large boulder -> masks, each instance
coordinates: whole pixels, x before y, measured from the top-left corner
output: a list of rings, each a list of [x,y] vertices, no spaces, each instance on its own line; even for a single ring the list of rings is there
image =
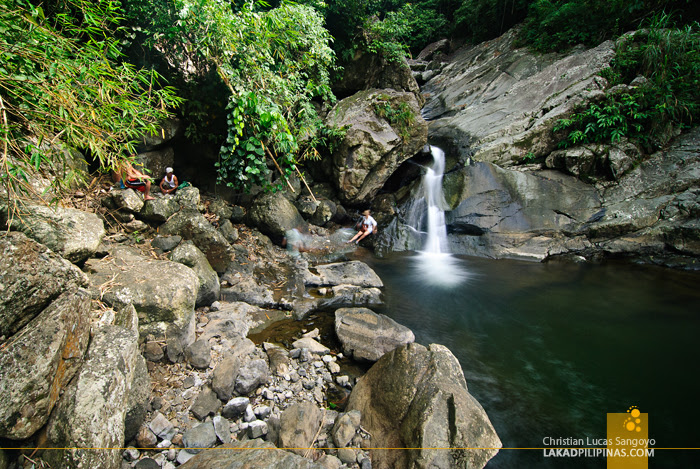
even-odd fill
[[[180,205],[173,197],[167,196],[145,201],[139,213],[141,217],[147,220],[160,223],[164,222],[174,214],[180,210]]]
[[[105,234],[103,222],[95,214],[71,208],[53,207],[27,202],[20,202],[21,215],[15,216],[7,220],[7,208],[5,202],[0,201],[0,224],[8,224],[13,231],[21,231],[31,238],[42,244],[71,262],[78,263],[83,261],[93,255],[97,249]]]
[[[45,424],[60,394],[80,367],[89,340],[90,328],[90,297],[84,289],[74,289],[64,293],[14,336],[10,337],[0,356],[0,437],[19,440],[28,438]]]
[[[319,265],[315,267],[318,277],[311,276],[307,278],[307,285],[328,285],[332,286],[339,285],[351,285],[363,287],[372,287],[379,288],[383,287],[383,283],[377,274],[366,264],[360,261],[350,261]]]
[[[377,361],[383,355],[399,346],[414,342],[415,336],[410,329],[397,323],[392,319],[384,315],[377,314],[366,308],[341,308],[335,311],[335,328],[336,334],[342,345],[345,354],[357,360]]]
[[[44,246],[29,238],[21,232],[0,233],[0,336],[8,337],[16,332],[38,314],[63,292],[74,287],[87,285],[87,277],[76,267]]]
[[[389,60],[377,54],[358,50],[352,60],[343,66],[343,75],[340,81],[334,84],[333,89],[337,96],[346,97],[361,91],[372,89],[388,89],[396,91],[412,93],[416,98],[421,107],[424,103],[424,98],[412,73],[408,61],[404,58],[396,60]]]
[[[516,48],[517,29],[513,29],[499,38],[474,46],[466,46],[455,53],[448,66],[424,86],[423,91],[428,97],[423,112],[426,119],[430,120],[429,134],[433,142],[445,142],[463,157],[471,155],[477,160],[493,162],[503,167],[521,162],[525,155],[545,156],[555,148],[556,142],[551,129],[558,120],[569,116],[577,105],[594,100],[602,95],[606,82],[596,74],[608,66],[614,55],[614,45],[611,40],[589,50],[577,49],[567,54],[536,54],[524,48]]]
[[[306,227],[306,223],[301,216],[292,202],[289,201],[281,192],[264,194],[256,198],[248,213],[248,222],[276,242],[280,242],[285,235],[285,231],[295,228]]]
[[[427,125],[420,114],[420,105],[413,94],[384,89],[371,89],[358,93],[339,102],[330,112],[326,120],[329,125],[337,127],[348,127],[345,137],[332,156],[331,179],[339,190],[339,197],[346,203],[357,205],[369,203],[401,163],[415,155],[427,143]]]
[[[175,118],[170,118],[161,122],[158,130],[153,134],[145,134],[142,138],[142,144],[139,148],[140,150],[147,151],[161,147],[182,133],[183,129],[182,120]],[[172,161],[163,161],[163,163],[170,163],[165,166],[172,166]],[[153,168],[149,166],[149,169],[153,170]]]
[[[320,410],[314,403],[308,402],[294,404],[283,411],[280,416],[279,442],[279,446],[283,448],[291,448],[289,450],[302,456],[313,444],[313,438],[317,431],[322,418]]]
[[[459,362],[446,347],[434,344],[427,347],[415,343],[402,346],[386,354],[358,381],[349,398],[347,411],[360,410],[363,428],[372,435],[372,448],[396,448],[372,452],[372,467],[380,469],[400,467],[409,468],[451,468],[458,467],[481,468],[498,452],[501,442],[482,407],[467,390],[467,385]]]
[[[46,452],[45,458],[53,467],[74,468],[97,468],[112,469],[120,467],[121,450],[124,446],[124,427],[129,395],[139,354],[138,345],[138,335],[133,331],[115,326],[107,326],[96,331],[92,339],[85,362],[77,376],[66,389],[50,418],[47,429],[47,435],[50,442],[56,449]]]
[[[271,469],[285,468],[306,469],[325,469],[325,466],[303,457],[284,450],[275,448],[274,444],[258,439],[255,439],[223,445],[200,453],[181,466],[182,469],[237,469],[244,468]]]
[[[191,240],[206,256],[209,263],[214,270],[219,273],[224,272],[231,260],[231,246],[221,233],[200,213],[196,209],[184,208],[175,214],[165,223],[161,226],[159,231],[161,235],[178,235],[187,240]]]
[[[219,299],[220,289],[219,279],[217,274],[210,265],[206,257],[190,240],[177,246],[170,254],[170,258],[173,262],[177,262],[192,268],[199,278],[199,289],[197,294],[196,305],[197,307],[211,304]]]
[[[139,153],[136,159],[150,174],[154,179],[155,184],[158,184],[165,174],[165,168],[174,166],[174,150],[170,147],[165,147],[165,148]]]
[[[147,367],[146,361],[143,356],[137,356],[133,378],[128,395],[124,426],[124,437],[127,442],[133,439],[137,434],[145,419],[149,405],[151,390],[151,382]]]
[[[111,251],[111,256],[104,259],[92,259],[86,262],[86,269],[89,273],[91,283],[101,291],[103,300],[117,309],[132,304],[138,313],[139,329],[142,336],[153,334],[159,338],[167,337],[172,340],[175,334],[183,348],[194,341],[194,309],[199,287],[199,279],[193,270],[179,263],[145,257],[134,249],[122,246],[118,246]]]

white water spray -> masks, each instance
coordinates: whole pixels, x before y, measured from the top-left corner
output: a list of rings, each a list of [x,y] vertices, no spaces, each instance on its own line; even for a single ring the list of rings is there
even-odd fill
[[[445,159],[444,152],[439,148],[431,146],[431,152],[434,161],[432,166],[427,168],[422,181],[423,196],[424,204],[417,204],[410,219],[414,221],[413,225],[418,231],[425,223],[425,241],[422,249],[417,257],[416,269],[423,280],[428,284],[448,287],[462,283],[468,276],[467,272],[459,265],[459,260],[455,258],[449,253],[444,209],[446,205],[442,188]]]

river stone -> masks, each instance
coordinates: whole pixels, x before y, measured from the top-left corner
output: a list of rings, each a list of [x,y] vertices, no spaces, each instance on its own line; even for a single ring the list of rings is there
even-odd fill
[[[357,360],[376,361],[383,355],[401,345],[414,342],[415,336],[410,329],[397,323],[393,319],[381,314],[377,314],[366,308],[342,308],[335,311],[335,331],[343,347],[343,352]]]
[[[289,357],[289,353],[282,347],[269,343],[264,343],[263,346],[268,356],[271,372],[279,376],[282,376],[288,373],[291,365],[291,361]]]
[[[286,231],[295,228],[306,228],[307,225],[295,207],[281,192],[264,194],[256,198],[248,213],[248,224],[257,228],[259,231],[268,236],[275,242],[280,243]]]
[[[139,213],[141,217],[147,220],[155,222],[162,223],[167,220],[180,209],[180,206],[174,198],[167,196],[145,201],[145,202]]]
[[[235,391],[242,395],[247,395],[261,385],[267,384],[270,378],[270,372],[269,367],[266,361],[261,359],[254,359],[243,366],[239,371],[235,381]]]
[[[140,460],[133,466],[134,468],[135,469],[161,469],[161,465],[155,460],[151,458],[144,458]]]
[[[226,201],[220,198],[214,198],[209,204],[208,208],[209,212],[219,217],[219,221],[222,222],[226,220],[230,220],[233,214],[233,210]]]
[[[60,395],[79,368],[88,345],[90,329],[90,298],[86,290],[75,289],[64,293],[8,341],[0,354],[0,437],[21,440],[29,437],[45,424]]]
[[[53,467],[90,468],[118,468],[121,455],[119,449],[124,447],[124,423],[128,405],[128,396],[139,354],[137,333],[114,325],[95,330],[85,362],[77,375],[66,389],[50,417],[47,429],[48,440],[58,449],[45,453],[45,458]],[[116,448],[90,451],[85,451],[77,448]]]
[[[117,207],[132,213],[137,213],[144,207],[144,199],[134,190],[130,188],[120,190],[113,190],[111,193],[111,197]]]
[[[198,395],[190,410],[191,410],[193,414],[198,420],[203,421],[207,416],[216,414],[221,404],[221,403],[212,389],[206,385]]]
[[[313,439],[319,427],[321,420],[321,413],[317,406],[310,402],[304,402],[291,405],[280,414],[279,446],[300,455],[304,455],[306,451],[313,443]]]
[[[347,411],[360,410],[362,418],[362,426],[372,435],[371,444],[373,448],[415,448],[410,450],[400,449],[373,452],[372,466],[379,469],[399,467],[442,468],[466,467],[481,468],[498,452],[501,442],[482,407],[467,390],[467,385],[459,362],[445,346],[433,344],[427,348],[419,344],[413,343],[399,347],[381,357],[357,383],[348,400]],[[440,448],[456,448],[451,450],[444,450]]]
[[[220,446],[203,452],[192,458],[180,467],[184,469],[237,469],[246,468],[267,469],[292,468],[299,469],[325,469],[322,465],[316,463],[311,460],[281,449],[277,449],[272,443],[257,438],[252,440],[237,442]]]
[[[211,361],[211,348],[208,341],[199,339],[185,349],[185,357],[188,363],[195,368],[204,369],[208,368]]]
[[[218,275],[210,265],[205,255],[189,240],[177,246],[170,254],[170,260],[177,262],[192,268],[197,275],[200,281],[200,286],[197,294],[196,307],[208,305],[219,299],[220,291],[220,285]]]
[[[22,215],[13,217],[9,224],[11,230],[24,232],[27,236],[44,245],[64,258],[74,263],[79,263],[93,255],[98,248],[105,234],[104,224],[95,214],[71,208],[53,207],[26,202],[21,202],[20,210]],[[7,216],[7,207],[3,198],[0,202],[0,224],[8,223]]]
[[[374,287],[379,288],[383,287],[383,283],[377,274],[366,264],[360,261],[349,261],[336,263],[319,265],[314,268],[318,273],[318,279],[311,278],[307,280],[307,285],[321,286],[352,285],[363,287]]]
[[[309,337],[303,337],[293,342],[292,346],[297,349],[305,349],[309,350],[309,352],[321,355],[324,355],[330,353],[330,349],[313,339]]]
[[[248,437],[252,439],[256,438],[260,438],[267,434],[268,430],[267,425],[264,421],[260,420],[255,420],[250,422],[248,426]]]
[[[342,415],[336,420],[332,430],[333,438],[337,447],[342,448],[348,446],[351,442],[361,424],[361,415],[359,411],[353,410]]]
[[[151,382],[145,359],[141,356],[136,358],[136,362],[132,384],[128,394],[127,409],[125,417],[124,430],[125,441],[130,441],[135,437],[146,416],[148,404],[150,400]]]
[[[10,337],[45,308],[64,291],[87,285],[87,277],[72,264],[22,233],[11,232],[0,234],[0,336]]]
[[[331,170],[333,182],[339,191],[338,195],[342,201],[353,205],[368,204],[402,163],[420,151],[427,141],[428,126],[421,116],[419,102],[414,94],[385,89],[369,89],[355,94],[338,102],[325,119],[327,124],[334,127],[347,127],[346,135],[338,147],[333,153]],[[388,119],[377,114],[377,106],[387,106],[393,109],[406,108],[413,117],[402,123],[391,123]]]
[[[217,415],[213,417],[212,421],[217,437],[221,443],[226,444],[231,442],[230,422],[226,418]]]
[[[195,209],[188,208],[181,210],[175,214],[165,223],[160,227],[159,232],[163,235],[179,235],[183,238],[192,241],[205,255],[211,266],[216,272],[220,273],[224,272],[231,260],[231,247],[222,234],[200,213]]]
[[[189,430],[186,431],[183,436],[183,444],[185,449],[189,452],[195,454],[199,453],[204,448],[212,448],[217,442],[217,438],[213,423],[210,421],[198,425]]]
[[[156,435],[146,425],[142,425],[137,433],[136,438],[136,442],[139,448],[152,448],[156,446],[158,439]]]
[[[222,414],[225,418],[232,419],[236,419],[242,415],[243,415],[246,409],[250,403],[250,399],[247,397],[235,397],[226,403],[223,409]]]
[[[143,338],[152,333],[157,339],[168,338],[168,356],[172,360],[175,349],[179,347],[181,353],[194,339],[194,309],[197,292],[199,288],[199,279],[192,269],[174,262],[149,258],[144,256],[137,250],[123,246],[117,246],[111,252],[111,259],[91,259],[86,262],[86,269],[89,273],[91,283],[99,288],[104,288],[103,300],[114,307],[122,307],[132,303],[138,313],[140,334]]]
[[[154,434],[160,438],[170,440],[176,434],[176,430],[174,424],[167,419],[164,415],[159,412],[155,412],[148,426]]]

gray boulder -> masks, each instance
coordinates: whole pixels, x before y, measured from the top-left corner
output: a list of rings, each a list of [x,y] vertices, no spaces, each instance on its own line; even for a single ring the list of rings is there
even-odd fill
[[[177,246],[170,254],[170,260],[177,262],[192,268],[199,278],[199,289],[197,294],[196,307],[208,305],[219,299],[220,291],[220,285],[218,275],[210,265],[206,257],[190,240]]]
[[[366,308],[342,308],[335,311],[335,331],[342,345],[345,354],[359,360],[377,361],[383,355],[399,346],[414,342],[415,336],[410,329],[397,323],[392,319],[384,315],[377,314]]]
[[[124,425],[124,437],[127,442],[135,438],[146,417],[147,409],[150,400],[151,390],[151,382],[145,359],[141,356],[137,357],[132,384],[128,394],[127,408]]]
[[[212,389],[208,386],[205,386],[196,398],[190,410],[197,419],[201,421],[205,420],[210,415],[215,415],[221,406],[221,403]]]
[[[123,246],[117,246],[111,252],[111,258],[89,260],[85,263],[92,284],[103,291],[102,299],[114,307],[119,308],[132,304],[137,311],[139,322],[139,330],[142,337],[152,334],[158,338],[168,337],[168,355],[171,356],[171,345],[180,344],[181,351],[194,340],[194,309],[196,297],[199,287],[199,279],[192,269],[174,262],[154,259],[140,255],[139,251]]]
[[[302,469],[325,469],[323,466],[303,457],[284,450],[275,448],[274,444],[258,439],[250,440],[223,445],[203,452],[192,458],[180,467],[184,469],[237,469],[244,468],[269,469],[289,468]]]
[[[235,383],[235,390],[242,395],[246,395],[255,390],[259,386],[267,383],[270,379],[270,372],[269,367],[266,361],[261,359],[255,359],[245,364],[239,371]]]
[[[219,227],[219,230],[227,241],[232,244],[238,240],[239,236],[238,230],[232,225],[231,221],[227,219],[222,222]]]
[[[459,467],[482,468],[498,452],[501,442],[482,407],[470,394],[459,362],[446,347],[434,344],[427,347],[414,343],[399,347],[383,356],[357,383],[350,396],[347,411],[360,410],[362,425],[372,436],[372,448],[409,448],[373,452],[372,466],[379,469],[399,467],[422,468],[450,468]],[[441,448],[455,448],[447,450]]]
[[[71,262],[78,263],[83,261],[93,255],[98,248],[105,234],[103,222],[95,214],[71,208],[53,207],[26,202],[20,202],[21,217],[16,216],[7,221],[7,206],[3,198],[0,202],[0,224],[9,224],[11,230],[24,232],[27,236],[42,244]]]
[[[160,228],[159,232],[163,235],[178,235],[187,240],[191,240],[205,255],[211,266],[218,273],[224,272],[231,260],[231,247],[224,237],[202,214],[195,210],[190,208],[180,210],[165,223]]]
[[[294,404],[283,411],[280,416],[279,442],[279,446],[283,448],[290,448],[290,451],[303,456],[307,448],[311,447],[315,435],[319,427],[321,420],[321,412],[316,405],[310,402],[304,402],[302,403]]]
[[[237,355],[229,354],[218,364],[214,370],[212,384],[213,389],[221,401],[228,401],[233,396],[235,388],[236,380],[239,371],[242,365],[242,358]]]
[[[356,433],[359,429],[361,424],[361,415],[359,411],[354,410],[341,415],[335,422],[332,431],[333,438],[337,447],[342,448],[347,446],[350,444]]]
[[[22,233],[12,232],[0,234],[0,336],[8,337],[16,332],[38,314],[63,292],[77,286],[87,286],[87,277],[76,267],[61,257]]]
[[[377,274],[366,264],[360,261],[350,261],[319,265],[314,268],[318,273],[318,277],[311,277],[307,278],[307,285],[324,286],[347,285],[352,285],[369,288],[379,288],[383,287],[383,283]]]
[[[211,348],[207,340],[200,339],[188,346],[185,350],[185,357],[188,363],[195,368],[204,369],[208,368],[211,361]]]
[[[151,241],[151,246],[155,248],[159,249],[165,252],[170,251],[177,247],[182,240],[182,236],[173,235],[175,236],[158,236]]]
[[[49,441],[56,449],[45,453],[46,460],[54,467],[77,468],[99,468],[112,469],[119,466],[121,457],[119,449],[124,447],[124,425],[130,389],[139,355],[137,333],[117,326],[107,326],[94,332],[85,362],[80,371],[65,390],[48,423],[47,434]],[[86,452],[78,448],[103,448]],[[113,450],[104,448],[118,448]]]
[[[199,189],[193,186],[189,186],[184,188],[177,190],[176,195],[176,199],[177,201],[183,209],[198,210],[200,202],[200,194]]]
[[[140,193],[130,188],[120,190],[113,190],[110,194],[113,201],[117,208],[132,213],[137,213],[144,207],[144,200]]]
[[[180,205],[175,199],[170,196],[166,196],[146,201],[140,211],[139,216],[147,220],[159,223],[163,223],[167,220],[180,209]]]
[[[60,395],[79,368],[88,345],[90,330],[90,298],[86,291],[78,288],[64,293],[8,341],[0,356],[0,437],[21,440],[29,437],[45,424]]]
[[[256,228],[275,241],[280,242],[285,235],[285,231],[295,228],[302,227],[306,227],[306,223],[301,216],[294,205],[281,193],[272,193],[264,194],[256,198],[248,213],[248,223]]]
[[[332,179],[339,191],[339,196],[343,202],[359,205],[369,203],[399,166],[403,162],[415,155],[427,143],[427,125],[420,114],[420,105],[412,93],[372,89],[360,92],[339,102],[330,112],[326,120],[329,125],[348,128],[344,139],[332,156]],[[392,115],[402,116],[397,118]]]
[[[213,423],[210,421],[198,425],[186,431],[183,435],[183,444],[186,450],[191,453],[196,454],[206,448],[212,448],[217,442],[217,438]]]
[[[386,89],[411,93],[415,96],[422,107],[424,100],[406,59],[389,60],[377,54],[366,52],[357,52],[354,58],[343,67],[343,75],[341,80],[334,84],[334,92],[340,96],[348,96],[364,90],[373,89]]]

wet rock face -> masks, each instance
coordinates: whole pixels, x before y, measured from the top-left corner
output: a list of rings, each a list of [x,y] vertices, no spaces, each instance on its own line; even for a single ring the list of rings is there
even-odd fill
[[[432,140],[449,140],[463,157],[472,152],[475,160],[492,162],[505,167],[518,163],[528,152],[543,157],[555,149],[555,142],[551,132],[554,122],[572,113],[575,106],[599,96],[606,83],[596,74],[608,65],[614,54],[612,41],[608,41],[593,49],[575,51],[565,56],[555,54],[535,55],[523,48],[517,49],[512,46],[518,32],[514,29],[497,39],[471,47],[466,47],[455,53],[453,60],[425,85],[422,91],[429,97],[424,108],[424,116],[431,121],[429,133]]]
[[[327,118],[328,125],[348,128],[344,139],[332,157],[331,177],[341,200],[352,205],[368,204],[401,163],[415,155],[427,142],[427,124],[420,115],[420,105],[413,94],[386,89],[370,89],[356,94],[339,102],[330,112]]]
[[[355,386],[349,400],[348,410],[360,410],[363,427],[372,434],[372,446],[379,448],[420,448],[411,450],[378,451],[373,453],[372,467],[378,468],[409,467],[424,468],[483,467],[497,453],[501,443],[482,407],[468,392],[466,382],[459,362],[446,347],[434,344],[427,348],[418,344],[407,344],[384,355]],[[448,451],[435,448],[461,448]],[[490,448],[486,449],[467,449],[463,448]]]

